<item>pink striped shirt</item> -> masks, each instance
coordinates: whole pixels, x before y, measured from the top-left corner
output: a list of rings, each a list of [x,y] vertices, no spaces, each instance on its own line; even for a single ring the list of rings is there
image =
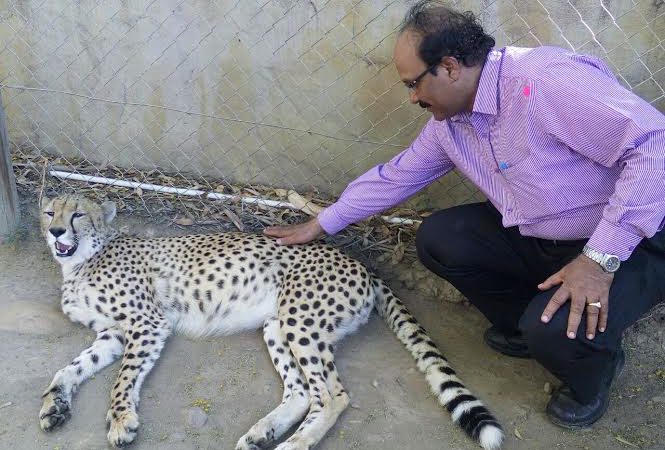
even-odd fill
[[[589,239],[587,244],[598,251],[615,254],[625,261],[644,237],[650,237],[663,228],[665,213],[665,115],[620,85],[606,65],[594,58],[551,47],[527,48],[507,47],[490,53],[483,69],[472,113],[460,114],[444,121],[430,119],[412,145],[384,164],[376,166],[351,183],[336,202],[318,215],[320,223],[327,233],[333,234],[347,226],[396,205],[455,168],[471,180],[502,214],[504,227],[518,226],[522,235],[557,240]]]

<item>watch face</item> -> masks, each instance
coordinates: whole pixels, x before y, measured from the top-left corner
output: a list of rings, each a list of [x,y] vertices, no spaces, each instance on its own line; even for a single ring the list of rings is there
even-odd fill
[[[614,272],[618,269],[620,265],[620,261],[618,257],[616,256],[611,256],[606,259],[606,260],[604,265],[607,272]]]

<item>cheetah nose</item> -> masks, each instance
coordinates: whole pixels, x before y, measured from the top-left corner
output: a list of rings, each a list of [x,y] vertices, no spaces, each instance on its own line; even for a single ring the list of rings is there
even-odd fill
[[[63,228],[50,228],[49,231],[55,238],[57,238],[65,233],[67,231]]]

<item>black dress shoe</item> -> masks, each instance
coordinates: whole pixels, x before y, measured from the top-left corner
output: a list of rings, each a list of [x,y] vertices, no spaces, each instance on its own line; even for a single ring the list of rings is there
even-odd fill
[[[531,357],[525,338],[520,334],[508,336],[499,331],[495,326],[492,326],[487,329],[484,335],[484,340],[489,347],[498,352],[508,356],[520,358],[529,358]]]
[[[585,404],[578,402],[574,397],[572,390],[568,386],[563,386],[557,389],[553,394],[546,408],[546,414],[553,423],[561,427],[569,429],[580,429],[589,427],[604,415],[609,405],[610,389],[613,380],[621,374],[625,363],[625,355],[622,349],[617,355],[612,376],[604,380],[600,391],[596,397],[590,402]]]

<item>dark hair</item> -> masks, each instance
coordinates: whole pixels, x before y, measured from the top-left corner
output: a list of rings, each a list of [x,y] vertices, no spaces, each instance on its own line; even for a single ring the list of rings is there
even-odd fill
[[[422,37],[419,48],[419,56],[428,66],[437,64],[443,57],[452,56],[468,67],[484,63],[488,53],[495,44],[494,38],[485,33],[480,23],[472,12],[460,12],[430,0],[421,0],[411,7],[407,13],[400,27],[400,33],[408,30],[416,33]]]

